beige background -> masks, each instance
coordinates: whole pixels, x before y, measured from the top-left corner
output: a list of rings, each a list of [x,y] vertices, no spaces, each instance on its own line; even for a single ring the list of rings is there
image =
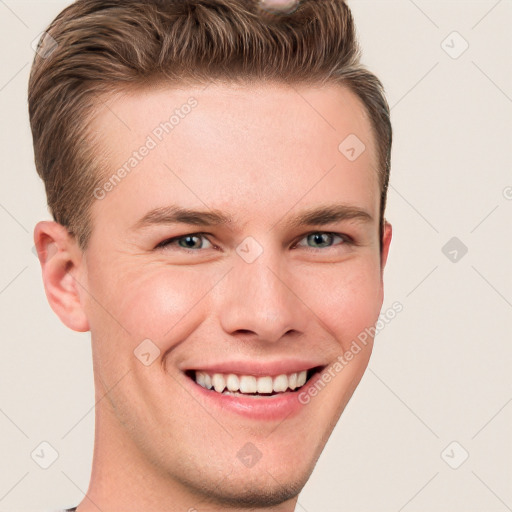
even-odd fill
[[[298,512],[433,512],[497,512],[512,510],[512,380],[510,368],[512,360],[512,225],[512,57],[512,1],[355,0],[351,2],[364,52],[364,62],[383,79],[392,111],[394,130],[393,168],[387,216],[394,224],[394,237],[386,277],[386,308],[396,301],[403,303],[404,310],[379,334],[368,371],[345,412],[299,500]],[[0,475],[0,512],[47,510],[78,503],[87,489],[93,444],[94,400],[88,335],[71,332],[61,324],[46,302],[32,240],[33,225],[47,217],[43,188],[35,172],[26,104],[26,86],[33,53],[31,42],[68,2],[0,0],[0,39],[3,59],[0,68],[1,156],[0,221],[2,242],[0,276],[1,351],[0,368],[0,440],[2,460]],[[59,452],[59,459],[46,471],[36,464],[30,454],[44,440]],[[466,256],[456,247],[458,262],[452,247],[441,249],[454,236],[468,248]],[[450,467],[459,465],[466,451],[470,456],[457,470]]]

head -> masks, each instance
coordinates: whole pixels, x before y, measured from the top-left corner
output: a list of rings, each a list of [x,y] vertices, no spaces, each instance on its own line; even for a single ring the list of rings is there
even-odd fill
[[[303,487],[331,432],[366,369],[373,345],[371,336],[343,369],[333,369],[360,334],[377,321],[383,299],[383,273],[392,232],[384,217],[390,167],[391,129],[388,108],[380,81],[360,64],[352,16],[342,0],[305,1],[279,12],[253,0],[77,0],[53,21],[35,59],[29,83],[29,107],[37,171],[44,181],[53,222],[40,222],[34,231],[49,303],[65,324],[76,331],[91,331],[96,392],[101,401],[96,410],[95,465],[115,467],[120,474],[135,462],[158,486],[225,506],[273,506],[293,499]],[[282,377],[307,371],[303,389],[262,398],[221,395],[222,375],[237,375],[249,394],[254,384],[265,395],[269,381],[279,388]],[[332,376],[314,400],[301,401],[298,396],[328,373]],[[203,388],[214,374],[213,391]]]

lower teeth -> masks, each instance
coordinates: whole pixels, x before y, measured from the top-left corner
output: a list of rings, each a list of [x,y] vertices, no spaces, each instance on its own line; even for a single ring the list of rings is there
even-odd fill
[[[235,392],[231,392],[227,390],[226,390],[221,393],[222,394],[233,396],[237,396],[262,397],[274,396],[280,394],[282,394],[277,392],[269,394],[254,394]]]

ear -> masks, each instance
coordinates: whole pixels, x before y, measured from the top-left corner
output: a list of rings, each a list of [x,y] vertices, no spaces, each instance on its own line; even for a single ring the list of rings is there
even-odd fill
[[[381,261],[381,274],[382,274],[386,264],[389,252],[390,245],[392,238],[392,225],[388,222],[384,220],[384,225],[382,242]]]
[[[82,263],[82,252],[75,239],[64,226],[56,222],[42,221],[37,224],[34,231],[34,240],[42,270],[43,281],[47,299],[51,307],[65,325],[74,331],[85,332],[89,330],[89,326],[81,296],[83,289],[80,285],[81,276],[83,272]]]

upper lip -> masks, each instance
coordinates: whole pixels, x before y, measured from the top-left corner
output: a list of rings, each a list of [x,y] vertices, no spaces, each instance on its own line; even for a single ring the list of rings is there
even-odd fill
[[[190,371],[203,371],[210,374],[218,373],[221,374],[230,374],[258,376],[277,376],[283,374],[290,374],[319,367],[325,367],[324,363],[315,362],[310,360],[286,359],[265,362],[251,361],[227,361],[215,363],[189,365],[181,369],[185,372]]]

